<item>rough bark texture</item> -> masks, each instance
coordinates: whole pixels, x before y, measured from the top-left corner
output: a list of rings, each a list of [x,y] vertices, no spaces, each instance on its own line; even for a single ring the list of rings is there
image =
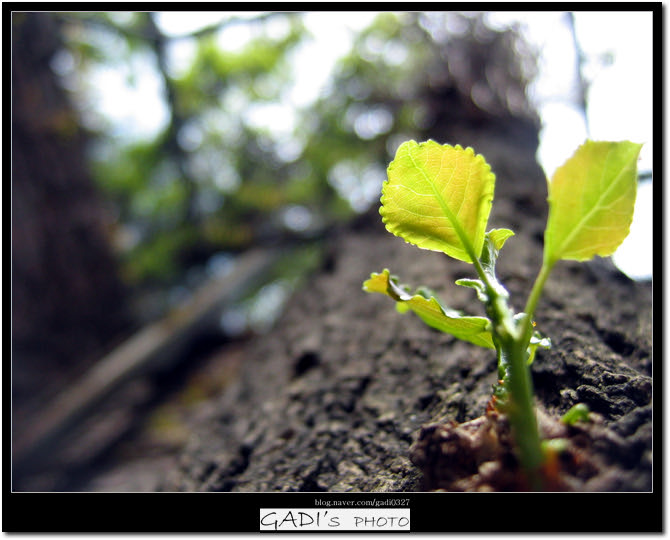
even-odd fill
[[[438,253],[419,250],[384,231],[375,210],[333,243],[330,258],[306,288],[295,295],[276,329],[247,348],[237,381],[203,407],[177,468],[143,486],[147,489],[202,491],[404,491],[426,489],[426,480],[408,456],[423,424],[451,421],[463,422],[483,415],[497,374],[495,354],[431,330],[411,314],[399,315],[388,298],[363,293],[360,286],[370,273],[388,267],[404,282],[432,287],[451,307],[481,313],[472,291],[452,284],[456,278],[472,276],[470,267]],[[553,349],[539,352],[532,369],[538,404],[544,413],[555,419],[579,401],[604,417],[588,451],[603,467],[582,489],[604,491],[650,491],[652,462],[651,449],[651,285],[630,281],[604,260],[587,263],[560,262],[550,278],[537,312],[538,329],[553,339]],[[485,155],[499,178],[490,227],[510,227],[518,233],[503,249],[498,266],[501,279],[509,289],[514,307],[520,310],[540,265],[542,233],[546,217],[544,177],[527,145],[495,133],[472,142],[465,131],[461,140]]]

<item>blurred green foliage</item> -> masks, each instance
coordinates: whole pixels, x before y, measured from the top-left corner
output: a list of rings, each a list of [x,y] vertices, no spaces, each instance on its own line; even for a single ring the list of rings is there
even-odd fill
[[[473,108],[472,87],[483,77],[491,77],[491,62],[472,68],[455,61],[463,45],[490,50],[492,40],[503,39],[500,56],[493,59],[512,75],[512,90],[523,92],[528,74],[514,69],[516,36],[487,30],[481,18],[454,13],[379,13],[370,26],[354,37],[352,50],[336,64],[329,83],[314,104],[295,104],[291,98],[296,59],[301,48],[313,46],[314,37],[302,13],[264,13],[242,20],[232,14],[189,33],[175,35],[164,32],[157,13],[74,13],[53,15],[60,19],[73,68],[64,75],[79,102],[86,103],[87,92],[101,69],[123,70],[131,87],[146,84],[146,73],[151,70],[168,116],[154,136],[138,137],[114,130],[109,121],[92,123],[96,143],[90,157],[95,178],[113,207],[116,220],[113,232],[128,284],[162,286],[178,283],[193,265],[202,265],[217,252],[235,253],[257,245],[277,246],[317,238],[378,202],[386,166],[400,143],[409,138],[423,139],[432,134],[436,117],[435,101],[450,95],[465,96],[463,106]],[[481,109],[494,115],[508,108],[504,96],[491,95]],[[245,27],[251,37],[242,43],[223,40],[222,32],[233,27]],[[175,60],[178,45],[190,50],[187,62]],[[458,32],[445,32],[448,26],[461,28]],[[486,73],[475,73],[474,68],[489,69]]]

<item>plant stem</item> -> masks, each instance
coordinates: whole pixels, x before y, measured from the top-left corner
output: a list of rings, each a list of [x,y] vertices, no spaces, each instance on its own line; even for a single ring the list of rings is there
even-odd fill
[[[542,482],[540,469],[544,460],[534,407],[532,381],[529,367],[527,363],[528,348],[532,332],[532,316],[553,263],[544,262],[529,296],[524,317],[519,326],[515,322],[513,313],[508,305],[506,294],[501,294],[502,286],[498,288],[495,276],[485,271],[481,262],[474,252],[473,246],[458,224],[456,231],[471,259],[477,273],[484,284],[488,298],[487,305],[487,312],[492,322],[492,333],[497,344],[499,368],[503,368],[507,375],[503,382],[510,395],[505,407],[518,451],[518,457],[533,490],[542,490]]]
[[[532,489],[538,490],[542,488],[542,484],[539,470],[543,462],[543,457],[534,406],[532,382],[529,368],[526,361],[527,354],[525,341],[518,338],[503,344],[503,349],[506,353],[509,364],[507,385],[509,392],[509,401],[505,408],[511,426],[514,439],[518,449],[520,462],[526,473]]]
[[[525,315],[520,323],[518,332],[510,339],[501,341],[501,353],[505,355],[508,377],[505,383],[509,392],[510,398],[506,408],[521,463],[528,477],[532,489],[537,490],[542,488],[542,479],[540,475],[540,468],[543,462],[543,456],[533,401],[532,379],[527,361],[527,350],[532,332],[532,319],[543,289],[549,274],[553,268],[554,262],[545,260],[535,281],[524,310]]]
[[[529,344],[532,332],[532,315],[539,300],[544,284],[553,265],[544,264],[536,280],[528,300],[524,317],[515,324],[513,313],[507,303],[507,298],[499,293],[496,287],[492,286],[489,280],[485,280],[488,295],[487,312],[493,324],[493,333],[498,354],[499,370],[503,375],[503,385],[507,392],[508,397],[504,405],[504,411],[508,417],[517,449],[519,460],[533,490],[541,490],[543,486],[540,470],[544,460],[534,407],[532,379],[527,361]],[[490,280],[496,278],[489,275]]]
[[[530,293],[525,307],[524,312],[526,315],[521,333],[524,338],[530,340],[532,328],[532,319],[543,289],[549,274],[553,268],[554,262],[550,262],[544,261]]]

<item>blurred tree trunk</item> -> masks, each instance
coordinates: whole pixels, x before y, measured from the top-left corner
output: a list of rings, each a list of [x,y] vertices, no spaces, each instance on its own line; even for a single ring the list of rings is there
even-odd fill
[[[77,116],[50,67],[50,61],[61,45],[58,26],[48,13],[14,13],[12,21],[12,290],[13,388],[14,406],[19,408],[78,371],[96,357],[129,323],[125,294],[105,231],[106,211],[87,170],[85,156],[85,136],[79,127]]]

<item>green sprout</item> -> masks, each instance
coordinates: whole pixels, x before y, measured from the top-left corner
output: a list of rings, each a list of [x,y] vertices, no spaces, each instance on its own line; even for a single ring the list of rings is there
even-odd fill
[[[455,284],[473,288],[485,307],[486,317],[464,315],[443,305],[437,298],[421,288],[413,294],[385,269],[364,282],[363,291],[390,295],[400,313],[411,310],[429,326],[458,338],[497,351],[498,380],[493,392],[495,408],[508,417],[520,464],[532,489],[541,489],[544,458],[534,407],[530,366],[538,348],[549,348],[552,342],[535,330],[534,314],[548,275],[559,260],[585,261],[597,256],[611,256],[628,234],[632,220],[637,186],[637,160],[642,145],[629,142],[585,142],[555,173],[548,183],[549,216],[544,235],[543,262],[522,313],[514,313],[508,303],[509,294],[495,275],[496,261],[504,244],[515,233],[508,229],[486,229],[494,194],[495,176],[482,155],[477,155],[472,148],[444,145],[430,140],[421,144],[411,140],[402,144],[388,168],[388,179],[383,183],[380,212],[387,231],[420,248],[442,252],[453,258],[472,264],[477,275],[477,279],[459,279]]]
[[[587,405],[582,403],[578,403],[566,412],[561,418],[561,422],[565,424],[570,426],[574,425],[578,422],[588,422],[590,419],[590,411]]]

